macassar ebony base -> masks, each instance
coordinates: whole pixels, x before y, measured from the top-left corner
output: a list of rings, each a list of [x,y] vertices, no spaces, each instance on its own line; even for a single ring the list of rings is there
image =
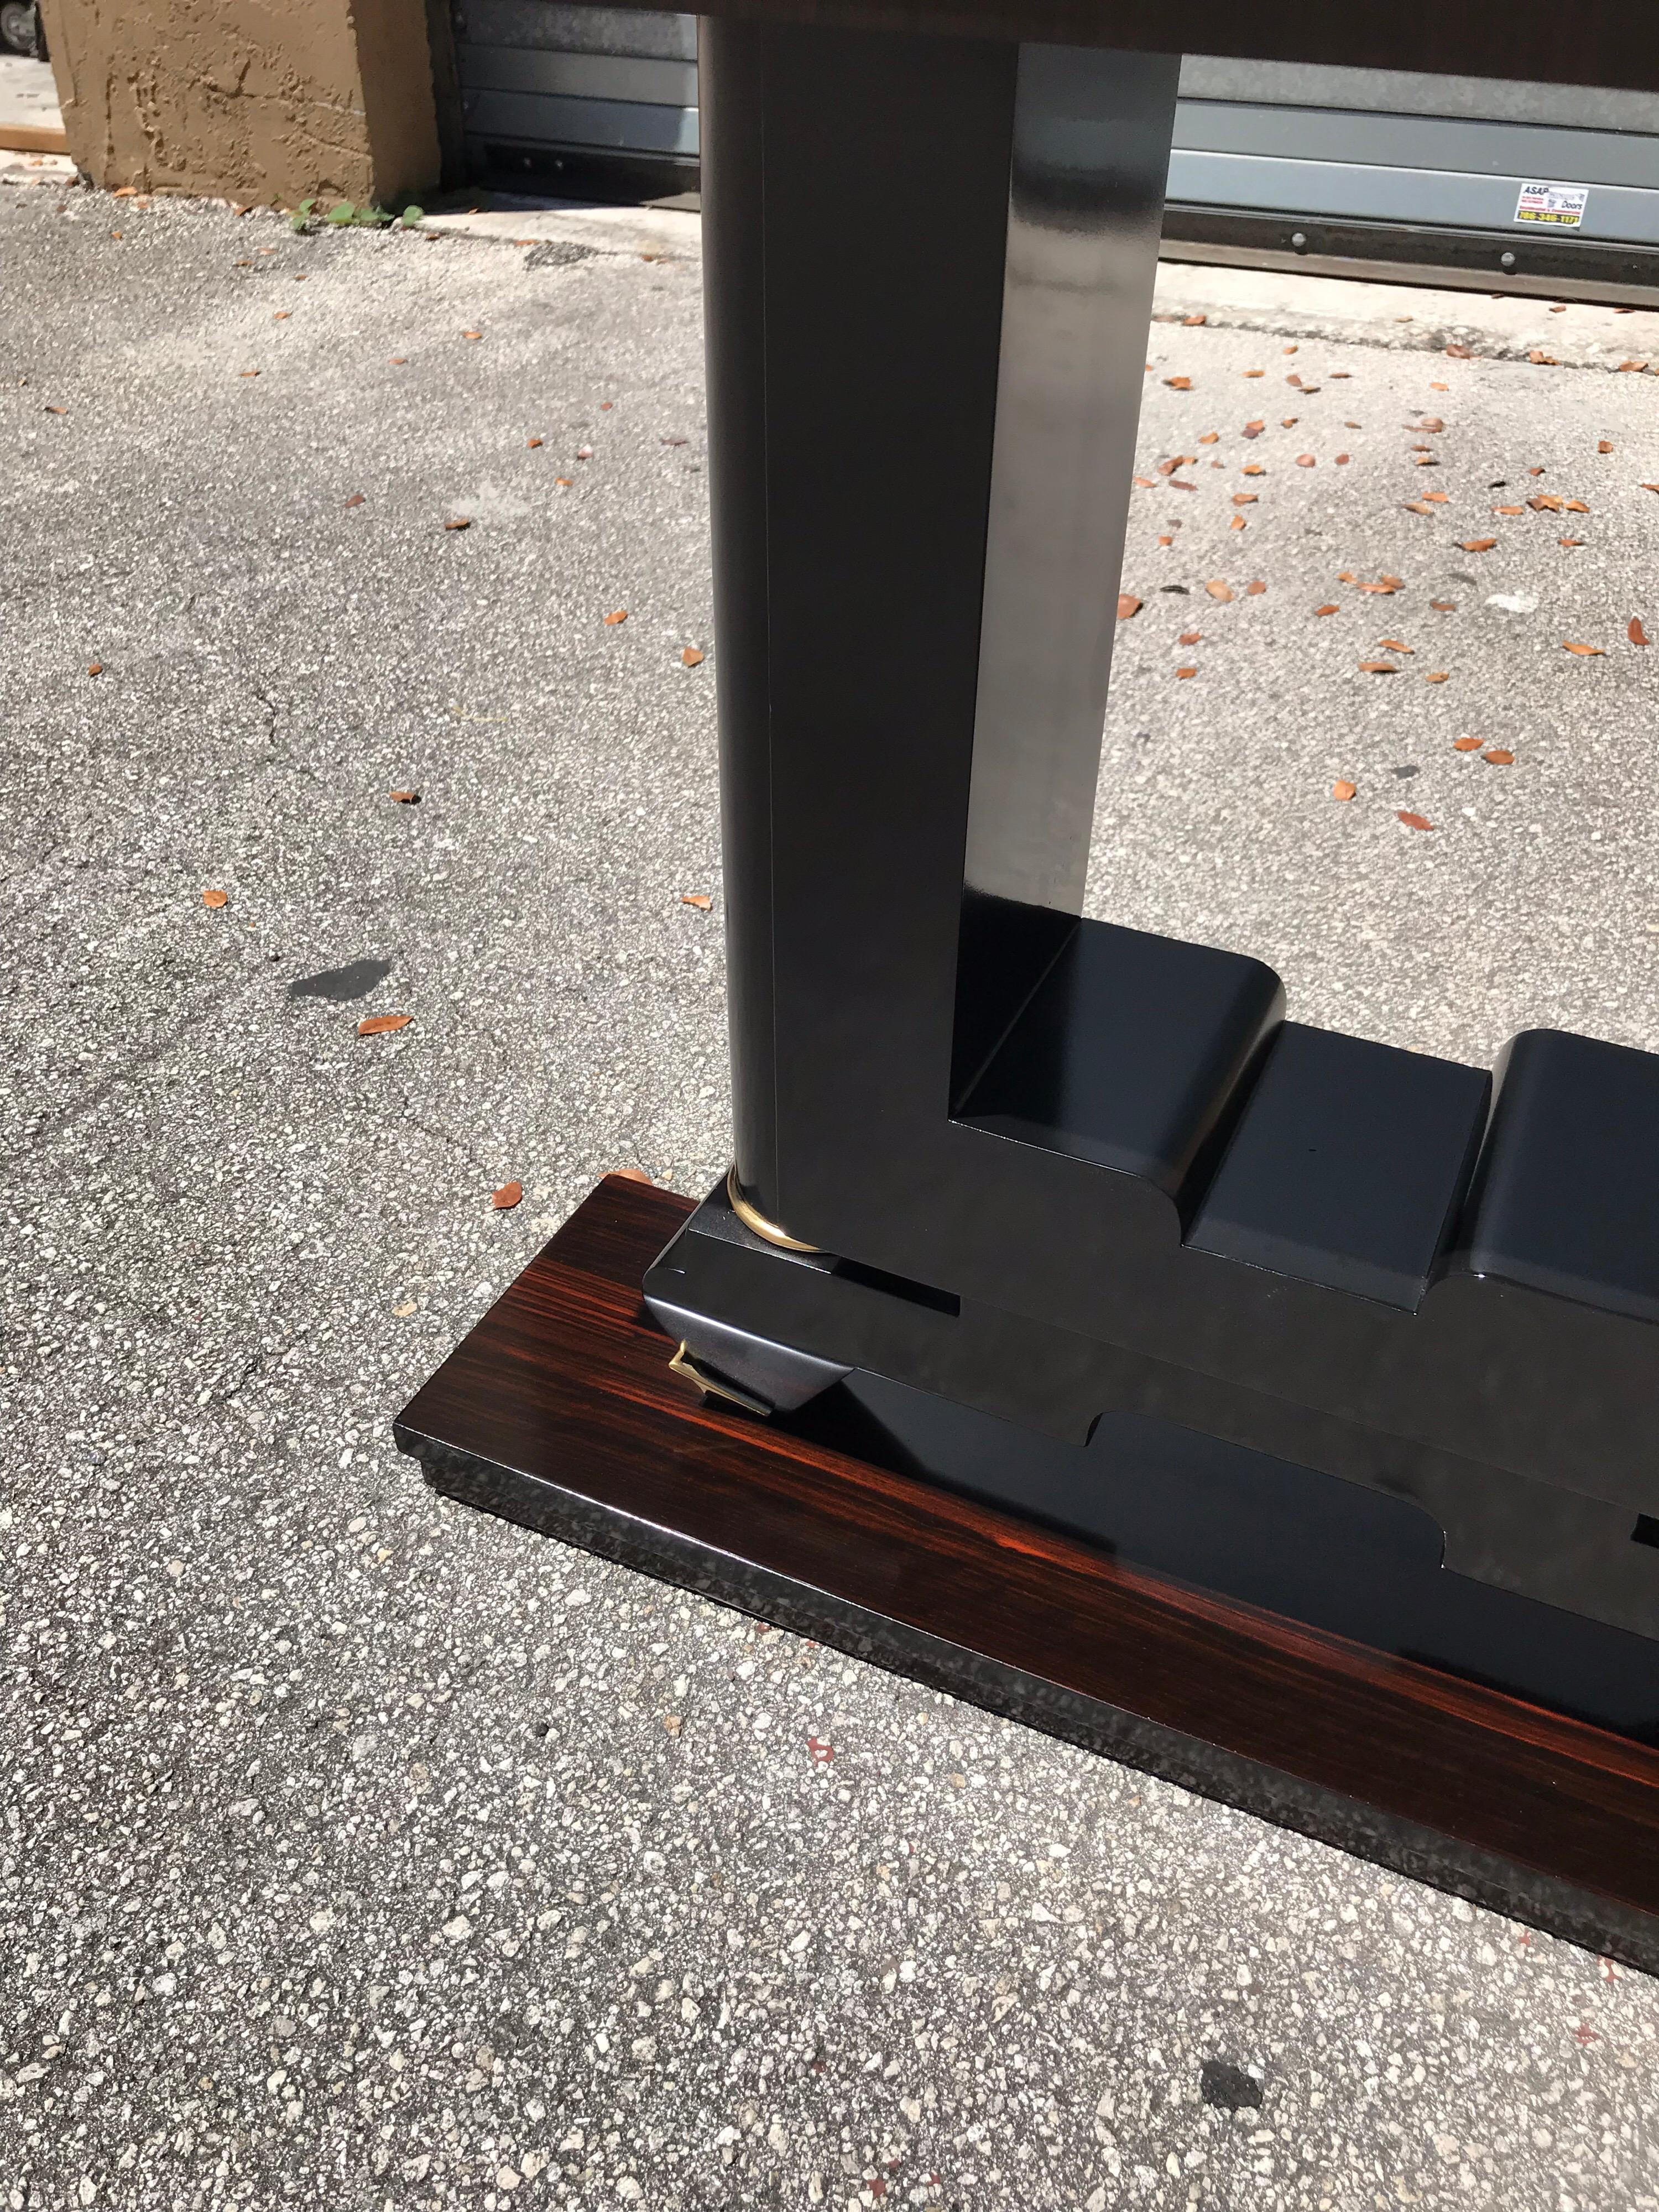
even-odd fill
[[[604,1182],[404,1410],[395,1436],[441,1493],[683,1586],[1640,1967],[1659,1972],[1659,1748],[1421,1664],[1126,1563],[1093,1545],[997,1511],[914,1474],[858,1456],[790,1418],[768,1421],[700,1395],[668,1367],[673,1347],[642,1308],[641,1279],[691,1209],[672,1194],[614,1176]]]

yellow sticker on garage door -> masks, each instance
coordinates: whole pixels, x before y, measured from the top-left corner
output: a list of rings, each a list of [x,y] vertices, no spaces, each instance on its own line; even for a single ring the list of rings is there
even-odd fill
[[[1522,184],[1514,219],[1516,223],[1530,223],[1575,228],[1582,224],[1588,200],[1588,187],[1555,183],[1528,181]]]

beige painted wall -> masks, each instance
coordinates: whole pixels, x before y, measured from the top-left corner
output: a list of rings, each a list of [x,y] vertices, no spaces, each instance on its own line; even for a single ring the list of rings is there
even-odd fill
[[[435,185],[441,164],[425,0],[42,0],[42,10],[71,155],[94,182],[292,205],[313,196],[385,204]]]

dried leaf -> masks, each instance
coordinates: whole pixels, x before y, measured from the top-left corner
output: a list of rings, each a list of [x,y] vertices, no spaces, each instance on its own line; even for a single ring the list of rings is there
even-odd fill
[[[1419,814],[1409,811],[1399,810],[1395,817],[1403,825],[1415,831],[1431,831],[1434,826],[1428,819]]]
[[[1468,752],[1480,750],[1483,741],[1474,737],[1464,736],[1453,740],[1454,749],[1461,752]]]
[[[222,888],[205,888],[201,894],[203,906],[211,909],[217,909],[224,907],[228,902],[228,895]]]
[[[98,660],[88,665],[87,672],[89,677],[96,677],[103,672],[103,664]]]
[[[1403,587],[1402,580],[1390,574],[1386,574],[1374,583],[1358,582],[1358,588],[1363,592],[1375,595],[1391,595]],[[1346,577],[1340,577],[1340,580],[1353,580]]]
[[[1446,356],[1459,359],[1469,359],[1474,357],[1470,347],[1454,342],[1447,344],[1444,349]]]
[[[619,609],[607,614],[603,619],[605,626],[615,627],[623,623],[628,619],[628,610]]]
[[[1417,454],[1414,458],[1414,465],[1419,467],[1437,466],[1440,465],[1438,458],[1431,453],[1425,453]]]
[[[292,311],[275,311],[272,317],[272,320],[280,320],[291,319]]]
[[[1510,750],[1500,748],[1486,750],[1481,757],[1489,764],[1507,766],[1514,764],[1515,757]]]
[[[1618,366],[1619,373],[1642,373],[1648,368],[1647,359],[1627,359],[1620,362]]]
[[[1433,507],[1425,501],[1402,503],[1406,510],[1426,516],[1431,516],[1434,512]]]
[[[702,650],[690,647],[685,647],[681,653],[682,664],[689,669],[700,665],[706,657]]]
[[[1258,502],[1259,495],[1253,493],[1236,493],[1231,496],[1232,503],[1237,507],[1240,507]]]
[[[1431,609],[1437,611],[1455,611],[1457,603],[1445,600],[1435,599],[1429,603]]]
[[[1604,657],[1603,649],[1589,645],[1577,642],[1564,641],[1563,649],[1571,653],[1583,657]]]
[[[532,437],[526,440],[527,448],[533,449],[541,447],[544,442],[543,439],[539,437]]]
[[[483,333],[475,330],[465,330],[460,333],[465,340],[478,340]]]
[[[471,517],[450,518],[445,521],[443,526],[446,531],[456,532],[468,530],[471,526]]]
[[[1185,679],[1195,677],[1198,672],[1196,666],[1184,666],[1176,668],[1175,672],[1177,679]]]
[[[1247,477],[1255,477],[1264,476],[1267,471],[1262,465],[1252,463],[1244,465],[1241,472]]]
[[[572,488],[574,484],[574,479],[563,477],[559,477],[555,479],[556,488]]]
[[[1363,661],[1358,665],[1363,672],[1394,674],[1401,672],[1395,663],[1379,661]]]
[[[1525,512],[1524,507],[1519,504],[1494,506],[1491,511],[1496,514],[1506,516],[1518,516]]]
[[[1615,450],[1613,442],[1603,438],[1598,442],[1597,450],[1598,453],[1605,455],[1612,453]]]
[[[1352,781],[1339,780],[1331,786],[1331,798],[1338,801],[1349,801],[1356,795],[1357,787]]]
[[[1659,495],[1659,483],[1651,483],[1644,482],[1641,487]]]
[[[1468,552],[1480,552],[1493,549],[1498,542],[1497,538],[1487,538],[1457,542],[1461,549]]]
[[[1533,349],[1528,351],[1527,358],[1534,365],[1558,365],[1555,357],[1541,349]]]
[[[1264,580],[1257,579],[1249,582],[1245,588],[1247,596],[1255,596],[1264,594],[1267,588]]]
[[[67,414],[67,409],[64,406],[48,404],[44,406],[43,410],[51,415],[62,416]]]
[[[1128,620],[1140,611],[1143,602],[1139,597],[1126,592],[1120,592],[1117,602],[1117,620],[1121,621]]]
[[[1201,434],[1198,441],[1202,446],[1211,446],[1218,442],[1219,434],[1213,432],[1209,432]]]
[[[1443,382],[1431,380],[1430,388],[1438,392],[1446,392],[1450,389],[1449,386]]]
[[[1424,680],[1429,684],[1438,684],[1449,680],[1449,672],[1425,672]]]
[[[1424,416],[1414,427],[1423,433],[1432,434],[1442,433],[1445,428],[1443,419],[1436,416]],[[1443,386],[1432,388],[1443,389]]]
[[[524,1194],[521,1183],[514,1179],[504,1184],[492,1193],[491,1206],[495,1210],[509,1210],[520,1203]]]
[[[1179,391],[1187,391],[1192,388],[1191,378],[1184,376],[1176,376],[1164,379],[1165,385],[1170,389]]]
[[[1178,643],[1184,646],[1190,646],[1201,641],[1201,632],[1196,629],[1189,629],[1180,634],[1177,639]]]
[[[1562,538],[1558,539],[1558,545],[1567,550],[1581,548],[1587,541],[1573,538]]]
[[[1261,379],[1267,374],[1264,370],[1257,368],[1243,372],[1243,375],[1247,379]]]
[[[637,1166],[629,1165],[605,1171],[609,1176],[648,1184],[653,1182],[652,1176]]]
[[[376,1036],[402,1030],[412,1022],[412,1017],[405,1012],[367,1017],[358,1024],[356,1034],[361,1036]]]
[[[1145,489],[1156,488],[1153,480],[1146,478],[1138,475],[1133,478],[1133,482],[1136,487]]]
[[[365,504],[365,495],[360,492],[356,492],[348,497],[343,503],[343,507],[349,509]]]
[[[1305,468],[1316,466],[1316,459],[1312,454],[1304,453],[1296,457],[1296,465]]]
[[[1386,649],[1407,653],[1413,653],[1414,649],[1400,641],[1389,637],[1379,641],[1379,649]]]
[[[1218,602],[1230,603],[1235,595],[1224,580],[1216,579],[1206,581],[1204,587],[1208,595]]]
[[[1345,453],[1335,455],[1334,465],[1348,465],[1351,459],[1351,456]]]
[[[1314,610],[1316,616],[1323,617],[1335,614],[1340,609],[1337,603],[1327,603]]]
[[[705,894],[681,894],[679,902],[704,913],[711,910],[713,902],[711,896]]]
[[[1628,624],[1627,635],[1631,642],[1639,647],[1644,647],[1651,643],[1639,617],[1632,617]]]
[[[1540,493],[1530,496],[1525,503],[1534,511],[1560,512],[1563,506],[1563,500],[1558,495]]]
[[[406,805],[420,804],[421,798],[420,790],[412,788],[392,789],[388,795],[393,802]]]
[[[245,379],[257,378],[261,373],[258,368],[249,368],[239,372],[239,375]]]
[[[1565,512],[1588,513],[1589,509],[1586,502],[1577,499],[1568,499],[1564,502]]]
[[[1187,315],[1182,319],[1183,325],[1188,327],[1201,326],[1206,324],[1206,318],[1204,313],[1200,313]]]
[[[1287,428],[1295,427],[1299,418],[1291,417],[1287,418],[1281,418],[1281,427]]]

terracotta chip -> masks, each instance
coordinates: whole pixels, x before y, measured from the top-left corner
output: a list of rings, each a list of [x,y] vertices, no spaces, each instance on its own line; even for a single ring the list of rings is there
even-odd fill
[[[522,1184],[514,1179],[506,1183],[492,1192],[491,1206],[497,1210],[508,1210],[520,1204],[524,1195]]]
[[[203,906],[210,909],[222,908],[228,902],[228,894],[221,888],[205,888],[201,894]]]
[[[1338,801],[1349,801],[1356,796],[1357,787],[1352,782],[1344,780],[1339,780],[1331,786],[1331,798]]]
[[[1117,620],[1121,621],[1128,620],[1139,611],[1143,604],[1141,599],[1132,593],[1120,592],[1117,602]]]
[[[1415,831],[1431,831],[1434,826],[1429,820],[1421,815],[1410,811],[1398,810],[1395,817],[1403,825]]]

